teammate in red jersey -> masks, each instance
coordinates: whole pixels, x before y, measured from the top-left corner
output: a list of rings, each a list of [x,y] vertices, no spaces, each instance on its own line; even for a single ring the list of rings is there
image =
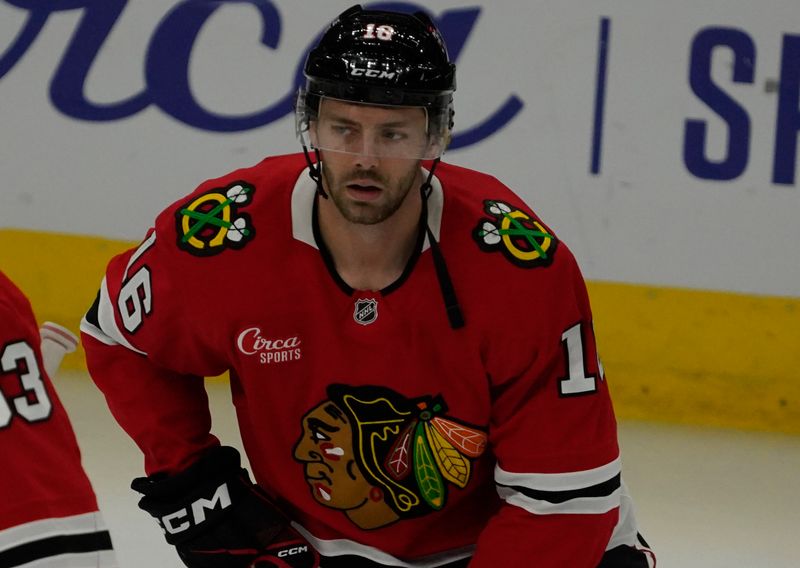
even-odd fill
[[[455,68],[433,23],[424,15],[362,10],[358,5],[340,15],[310,53],[297,106],[297,130],[305,153],[276,157],[203,184],[161,214],[139,247],[111,260],[97,300],[82,323],[90,371],[120,423],[144,451],[146,475],[132,485],[144,495],[140,506],[157,518],[187,566],[341,566],[635,568],[653,566],[654,558],[639,539],[629,497],[622,482],[615,418],[593,334],[591,309],[582,277],[570,251],[519,197],[492,176],[438,162],[452,131]],[[242,437],[256,483],[240,467],[238,454],[213,437],[202,378],[228,371]]]
[[[0,473],[0,567],[40,567],[109,568],[117,566],[110,537],[98,508],[94,493],[81,464],[80,452],[66,413],[56,394],[48,374],[55,370],[47,367],[48,358],[57,367],[58,358],[57,347],[50,351],[51,357],[43,356],[39,330],[29,302],[18,288],[0,271],[0,454],[3,458]],[[63,343],[62,355],[75,339],[69,332],[49,323],[44,329],[52,342]]]

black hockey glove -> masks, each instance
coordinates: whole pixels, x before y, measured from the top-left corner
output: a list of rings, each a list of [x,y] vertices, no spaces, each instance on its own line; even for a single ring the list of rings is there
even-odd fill
[[[174,545],[181,560],[188,568],[316,568],[319,564],[319,555],[308,542],[290,526],[287,518],[277,510],[258,486],[252,483],[246,470],[241,467],[239,452],[233,448],[224,446],[211,449],[189,468],[174,476],[158,475],[134,479],[130,487],[144,495],[139,502],[139,507],[157,519],[169,544]]]

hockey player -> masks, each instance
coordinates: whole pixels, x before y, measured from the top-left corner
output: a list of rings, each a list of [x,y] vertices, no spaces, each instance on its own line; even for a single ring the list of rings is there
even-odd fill
[[[0,453],[2,460],[0,477],[0,567],[34,567],[110,568],[117,566],[110,537],[98,508],[94,492],[82,467],[78,445],[64,409],[49,378],[54,368],[45,369],[48,358],[43,357],[40,334],[30,305],[22,292],[0,271]],[[67,351],[74,336],[50,323],[44,330],[54,341],[62,342]],[[58,365],[58,353],[56,348],[49,359]]]
[[[90,371],[120,423],[144,451],[146,476],[134,480],[142,508],[158,519],[185,564],[191,567],[293,566],[354,567],[367,566],[446,567],[631,568],[653,566],[652,554],[640,545],[630,500],[621,481],[616,425],[605,377],[598,358],[585,285],[571,252],[519,197],[492,176],[439,162],[452,128],[455,69],[430,18],[354,7],[339,15],[309,55],[297,107],[297,130],[305,153],[268,158],[258,164],[206,182],[165,210],[139,247],[111,260],[97,299],[82,323]],[[230,372],[231,391],[256,486],[240,466],[238,453],[213,437],[202,377]]]

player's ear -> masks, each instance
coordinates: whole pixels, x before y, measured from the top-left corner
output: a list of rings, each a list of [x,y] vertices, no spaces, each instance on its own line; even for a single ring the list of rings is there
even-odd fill
[[[449,144],[450,140],[450,135],[449,133],[444,137],[428,137],[427,147],[426,148],[423,156],[423,160],[433,160],[440,157],[442,155]]]
[[[317,148],[319,147],[317,143],[318,141],[317,129],[318,121],[316,120],[310,120],[308,124],[308,134],[312,147]]]

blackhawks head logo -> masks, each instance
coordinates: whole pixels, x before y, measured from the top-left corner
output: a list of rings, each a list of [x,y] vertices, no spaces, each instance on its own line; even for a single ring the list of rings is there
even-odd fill
[[[175,212],[179,248],[198,256],[211,256],[229,248],[241,248],[254,237],[255,232],[249,216],[245,213],[241,213],[240,209],[251,202],[254,188],[250,185],[240,181],[225,188],[214,189],[203,194],[183,206]]]
[[[525,268],[549,265],[552,261],[557,247],[557,240],[537,219],[519,209],[513,207],[504,202],[495,200],[485,200],[484,209],[492,218],[482,220],[473,232],[473,236],[482,250],[489,252],[499,251],[509,260],[516,265]]]
[[[389,389],[375,386],[350,387],[343,385],[330,385],[327,398],[303,416],[301,435],[294,448],[294,458],[304,464],[306,480],[315,500],[324,506],[343,511],[352,522],[363,529],[379,528],[405,518],[417,517],[442,508],[446,502],[449,483],[463,489],[471,479],[472,461],[483,453],[487,440],[485,432],[447,417],[447,408],[441,396],[409,399]]]

